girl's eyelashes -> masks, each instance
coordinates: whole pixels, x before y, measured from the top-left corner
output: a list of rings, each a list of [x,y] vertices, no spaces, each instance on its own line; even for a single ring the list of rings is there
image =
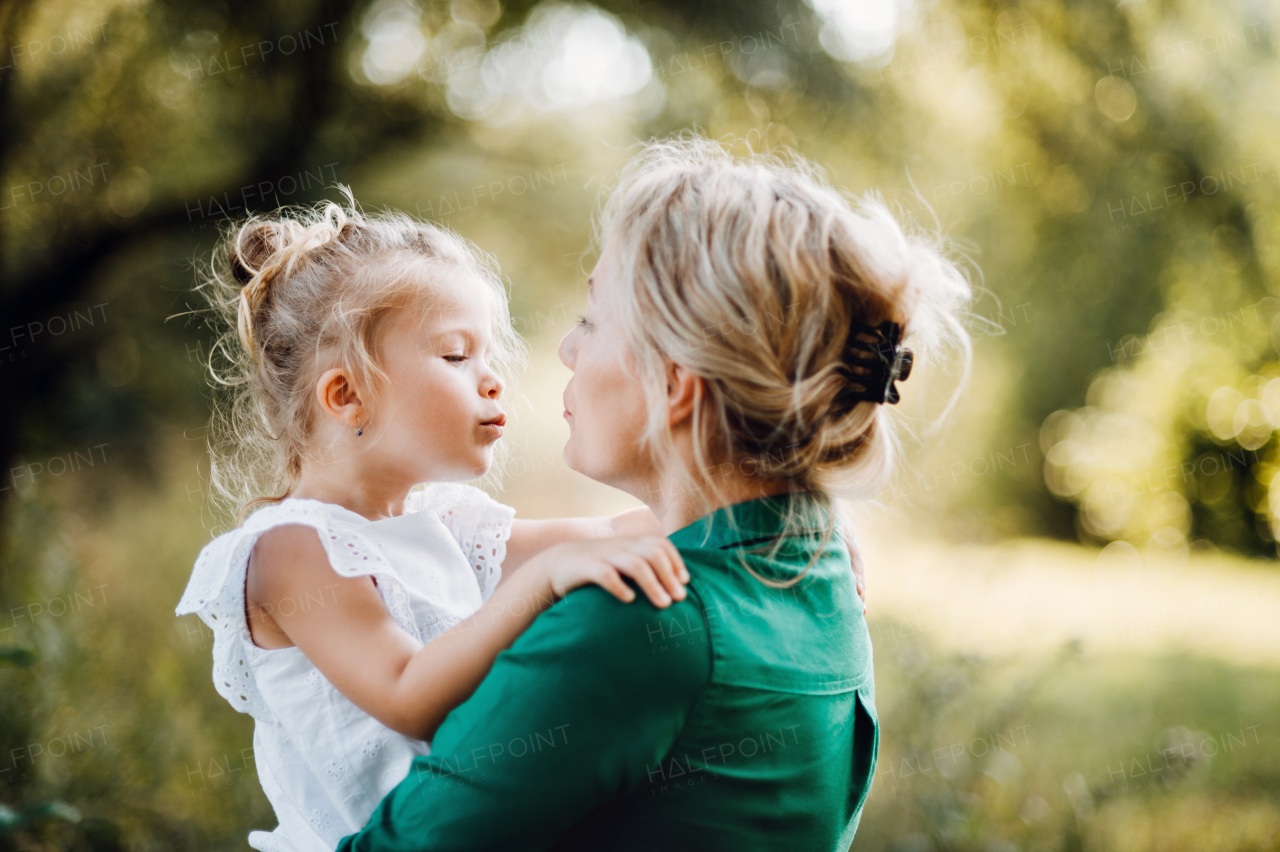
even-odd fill
[[[463,355],[444,355],[444,359],[453,363],[459,363],[463,362],[467,360],[467,356]]]
[[[582,315],[578,315],[578,321],[577,325],[584,328],[588,328],[590,325],[589,321]]]

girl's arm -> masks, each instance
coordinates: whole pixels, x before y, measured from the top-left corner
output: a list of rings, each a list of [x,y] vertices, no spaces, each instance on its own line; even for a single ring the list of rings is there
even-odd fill
[[[535,616],[573,588],[594,581],[625,602],[636,596],[621,576],[631,577],[657,607],[684,598],[688,574],[678,552],[668,540],[657,538],[608,539],[557,545],[530,559],[524,569],[500,587],[477,612],[425,646],[399,628],[369,577],[347,578],[333,571],[314,528],[288,524],[265,532],[259,539],[251,557],[246,587],[253,626],[276,639],[274,627],[304,654],[341,693],[380,722],[407,736],[429,741],[450,710],[467,699],[486,674],[498,654],[529,626]],[[287,600],[312,602],[310,606],[284,605]]]
[[[629,537],[648,536],[663,537],[662,528],[650,509],[642,506],[610,516],[548,519],[544,520],[514,519],[506,550],[506,556],[502,563],[503,575],[501,582],[506,580],[514,570],[540,552],[560,543],[620,536]]]

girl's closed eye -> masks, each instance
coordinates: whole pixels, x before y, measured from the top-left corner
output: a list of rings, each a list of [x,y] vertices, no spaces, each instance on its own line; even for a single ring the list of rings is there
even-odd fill
[[[451,355],[447,355],[443,356],[446,361],[450,361],[452,363],[460,363],[469,359],[466,355],[460,355],[455,354]]]
[[[590,327],[590,323],[585,316],[579,315],[577,324],[579,327],[588,328]]]

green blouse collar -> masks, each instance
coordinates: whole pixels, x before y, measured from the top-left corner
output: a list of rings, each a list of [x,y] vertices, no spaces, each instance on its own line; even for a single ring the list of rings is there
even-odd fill
[[[813,492],[794,492],[767,496],[723,507],[670,534],[669,538],[678,548],[723,549],[758,544],[775,538],[781,530],[789,507],[798,503],[809,503],[815,513],[806,527],[815,531],[821,530],[813,524],[824,524],[828,517],[827,509],[820,504],[812,502]]]

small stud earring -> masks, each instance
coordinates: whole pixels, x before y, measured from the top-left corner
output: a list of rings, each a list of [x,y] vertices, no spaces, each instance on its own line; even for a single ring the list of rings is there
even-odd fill
[[[363,436],[363,428],[358,418],[356,433],[357,436]]]

